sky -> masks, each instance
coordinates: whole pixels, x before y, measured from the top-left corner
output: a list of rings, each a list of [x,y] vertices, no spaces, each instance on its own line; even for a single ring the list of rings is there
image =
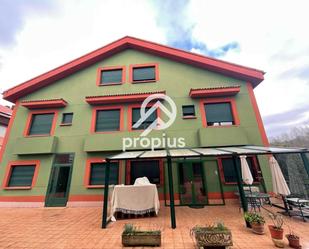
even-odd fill
[[[259,69],[266,71],[265,80],[254,90],[268,136],[275,137],[296,127],[309,125],[309,38],[307,26],[309,22],[309,0],[303,0],[178,0],[65,0],[0,0],[0,92],[27,80],[120,38],[129,35],[212,57]],[[0,100],[0,104],[9,104],[5,100]]]

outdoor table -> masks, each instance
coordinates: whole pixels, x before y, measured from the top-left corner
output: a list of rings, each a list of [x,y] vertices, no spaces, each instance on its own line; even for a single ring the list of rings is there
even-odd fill
[[[116,185],[113,191],[111,201],[111,213],[114,217],[115,212],[120,212],[128,214],[145,214],[150,212],[154,212],[158,214],[160,206],[160,202],[159,201],[157,188],[155,184],[151,184],[147,185]]]
[[[248,201],[248,205],[249,203],[255,211],[256,206],[258,208],[260,208],[263,204],[264,200],[267,200],[268,203],[272,203],[270,201],[270,195],[266,193],[256,192],[243,191],[245,192],[245,196]],[[235,192],[234,191],[235,195],[239,196],[239,192]]]

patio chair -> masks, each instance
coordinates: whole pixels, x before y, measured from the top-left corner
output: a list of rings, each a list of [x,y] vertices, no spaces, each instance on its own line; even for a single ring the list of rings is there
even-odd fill
[[[298,216],[302,218],[304,222],[306,222],[306,218],[309,218],[309,200],[306,200],[298,198],[286,198],[286,202],[288,206],[288,207],[287,211],[289,216]]]

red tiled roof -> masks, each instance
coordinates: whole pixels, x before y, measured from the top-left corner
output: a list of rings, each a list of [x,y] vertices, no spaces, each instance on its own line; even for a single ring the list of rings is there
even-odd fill
[[[34,100],[26,100],[21,102],[21,105],[29,109],[46,108],[63,107],[64,107],[68,104],[67,103],[64,99],[60,98],[62,99],[52,99]]]
[[[0,115],[3,114],[7,116],[11,116],[13,111],[8,107],[0,105]]]
[[[137,102],[142,101],[152,94],[160,94],[165,95],[165,91],[158,91],[154,92],[135,93],[119,94],[110,95],[92,96],[88,96],[85,98],[86,102],[92,105],[101,104],[113,103],[117,103],[122,102],[120,103]]]
[[[65,77],[74,73],[114,54],[124,50],[130,48],[164,57],[173,60],[188,64],[226,75],[232,77],[250,82],[256,87],[264,78],[264,71],[242,66],[216,59],[189,52],[144,40],[127,36],[120,39],[94,51],[74,60],[34,78],[7,90],[3,94],[3,98],[9,101],[14,102],[21,97],[26,95]]]
[[[222,96],[229,96],[236,95],[240,90],[240,85],[236,85],[238,86],[226,86],[216,87],[204,88],[190,89],[189,96],[193,98],[207,97]]]

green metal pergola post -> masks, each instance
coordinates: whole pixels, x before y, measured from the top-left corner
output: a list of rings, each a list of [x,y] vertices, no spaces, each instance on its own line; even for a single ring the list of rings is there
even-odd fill
[[[110,164],[110,160],[108,158],[106,161],[105,174],[105,178],[104,195],[103,209],[102,222],[102,228],[105,229],[107,225],[107,217],[108,201],[109,183]]]
[[[247,200],[245,196],[245,193],[243,187],[242,180],[240,172],[240,166],[239,161],[237,157],[237,154],[236,154],[234,155],[233,156],[233,161],[234,169],[236,173],[238,187],[241,201],[242,209],[243,207],[244,212],[246,212],[248,211],[248,207]],[[247,226],[249,225],[246,222]]]
[[[304,166],[309,177],[309,161],[307,155],[306,157],[306,153],[300,153]]]
[[[170,205],[170,211],[171,221],[171,225],[172,229],[175,229],[176,227],[175,208],[174,197],[173,181],[172,166],[172,161],[170,156],[168,156],[167,159],[168,178],[169,186]]]

